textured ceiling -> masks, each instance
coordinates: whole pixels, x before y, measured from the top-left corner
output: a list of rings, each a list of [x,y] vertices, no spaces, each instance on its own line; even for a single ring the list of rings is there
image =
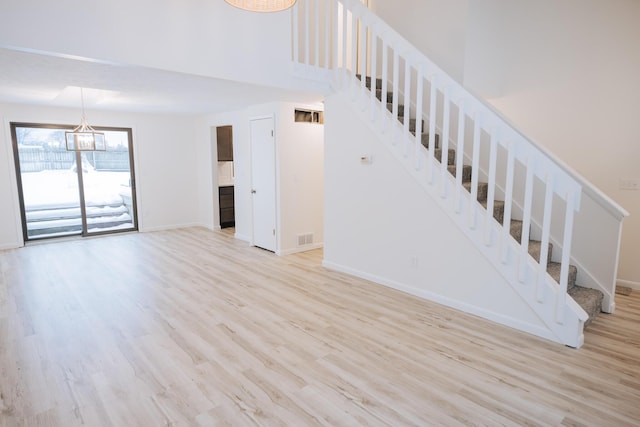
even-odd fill
[[[315,94],[246,84],[223,80],[146,68],[125,66],[0,48],[0,103],[15,103],[67,107],[80,107],[79,88],[84,88],[85,108],[139,112],[181,113],[191,114],[229,111],[255,104],[277,101],[318,102],[321,96]]]

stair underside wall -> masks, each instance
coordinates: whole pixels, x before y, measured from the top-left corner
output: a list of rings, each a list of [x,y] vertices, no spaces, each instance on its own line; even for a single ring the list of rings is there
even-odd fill
[[[324,266],[352,274],[522,330],[551,340],[558,341],[543,323],[498,272],[396,160],[379,138],[362,120],[339,93],[325,99],[325,233]],[[363,156],[371,157],[370,164],[360,161]]]

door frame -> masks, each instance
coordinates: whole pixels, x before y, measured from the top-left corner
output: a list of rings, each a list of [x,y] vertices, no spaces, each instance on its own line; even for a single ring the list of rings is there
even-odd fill
[[[81,233],[62,236],[52,236],[36,238],[28,238],[27,222],[19,153],[16,128],[20,127],[43,128],[47,129],[72,130],[78,126],[76,125],[38,123],[10,121],[9,124],[11,139],[11,146],[13,154],[14,164],[14,176],[16,180],[16,189],[19,205],[19,215],[22,234],[22,243],[23,245],[29,242],[68,237],[88,237],[126,232],[137,232],[139,227],[136,178],[134,161],[133,132],[133,128],[119,127],[93,126],[96,131],[118,131],[127,133],[128,143],[129,170],[131,186],[132,208],[132,217],[134,224],[133,228],[121,230],[111,230],[88,233],[83,178],[81,171],[81,162],[79,165],[77,159],[81,157],[81,153],[76,152],[76,161],[79,197],[81,213],[82,229]]]
[[[281,227],[280,220],[279,191],[280,183],[278,171],[279,169],[279,150],[277,141],[276,122],[276,117],[275,113],[251,117],[249,119],[249,134],[250,156],[250,191],[253,191],[254,185],[253,145],[253,136],[251,132],[252,122],[260,120],[270,119],[272,123],[273,129],[274,159],[274,187],[275,233],[275,244],[274,253],[280,256],[280,241],[281,235],[280,231]],[[250,244],[256,247],[255,240],[254,197],[251,195],[251,239]]]

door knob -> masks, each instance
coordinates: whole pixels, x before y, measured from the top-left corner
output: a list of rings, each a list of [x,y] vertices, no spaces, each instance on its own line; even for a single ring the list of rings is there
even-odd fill
[[[254,190],[253,188],[251,191],[252,194],[255,194],[256,192],[255,188]]]

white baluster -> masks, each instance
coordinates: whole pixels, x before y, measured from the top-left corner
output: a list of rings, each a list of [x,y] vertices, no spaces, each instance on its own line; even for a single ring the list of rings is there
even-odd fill
[[[320,0],[314,0],[315,4],[315,44],[314,48],[315,52],[315,61],[314,65],[317,67],[320,67],[320,58],[319,54],[320,50],[320,23],[319,19],[320,17]]]
[[[469,210],[469,226],[471,229],[475,229],[477,225],[476,221],[477,199],[478,197],[479,165],[481,135],[481,117],[479,113],[476,113],[474,119],[473,149],[472,156],[472,175],[470,192],[471,194]]]
[[[437,76],[432,74],[430,81],[430,98],[429,123],[428,146],[427,148],[428,158],[427,166],[428,170],[428,183],[433,185],[435,164],[434,165],[435,149],[435,138],[437,130],[436,126],[437,98]]]
[[[387,101],[388,91],[387,87],[388,77],[388,46],[384,37],[381,39],[382,43],[382,86],[380,103],[380,117],[382,118],[381,123],[381,129],[384,134],[387,130],[388,123],[386,110],[387,108]]]
[[[422,131],[423,99],[424,85],[423,64],[419,64],[416,68],[417,79],[416,98],[416,126],[414,144],[414,148],[415,166],[416,170],[420,170],[422,167],[422,146],[421,142],[422,138]]]
[[[395,145],[397,144],[399,138],[397,132],[398,127],[396,122],[398,119],[399,89],[399,55],[398,50],[395,45],[393,48],[393,87],[392,110],[392,144]]]
[[[566,203],[565,220],[562,247],[561,271],[560,276],[560,286],[556,304],[556,320],[559,324],[564,322],[564,314],[568,285],[568,280],[571,251],[573,227],[573,223],[575,214],[575,198],[573,192],[568,192],[566,199]]]
[[[376,96],[377,90],[377,36],[372,27],[370,31],[371,42],[370,40],[371,48],[371,90],[370,96],[371,104],[371,121],[374,122],[376,117],[376,113],[377,109],[373,107],[376,106],[377,98]]]
[[[526,175],[524,201],[522,228],[521,235],[519,265],[518,278],[521,283],[525,283],[529,255],[528,252],[529,242],[532,211],[532,204],[534,179],[535,159],[531,156],[527,159],[526,170]]]
[[[305,18],[304,44],[304,51],[305,65],[308,67],[310,64],[310,36],[309,32],[310,30],[310,11],[309,2],[307,1],[304,8]]]
[[[512,212],[514,180],[515,158],[515,144],[510,140],[507,145],[508,154],[506,177],[505,202],[503,223],[502,243],[502,258],[501,262],[505,265],[508,261],[509,245],[511,221]]]
[[[368,47],[367,38],[367,28],[364,23],[362,19],[360,19],[360,45],[358,49],[359,72],[361,76],[360,87],[360,91],[361,109],[363,112],[366,108],[366,95],[367,87],[366,89],[367,66],[367,45]]]
[[[323,5],[323,11],[325,19],[323,27],[324,31],[324,39],[323,43],[324,49],[324,68],[330,69],[330,61],[329,63],[330,55],[330,44],[329,40],[330,26],[331,8],[333,4],[333,0],[325,1]]]
[[[292,14],[293,28],[294,28],[293,33],[293,61],[296,66],[300,65],[299,64],[299,36],[300,30],[298,17],[299,15],[299,3],[297,2],[292,9]]]
[[[352,46],[351,55],[351,59],[350,63],[351,65],[350,80],[354,82],[358,73],[358,59],[357,55],[358,53],[357,40],[358,28],[356,15],[351,11],[352,18],[351,23],[352,27],[351,34],[351,42]],[[355,101],[359,92],[358,85],[353,85],[354,87],[352,96],[352,100]]]
[[[492,228],[494,214],[495,202],[496,172],[498,138],[497,129],[493,128],[491,133],[490,148],[489,170],[487,200],[487,207],[485,221],[485,244],[489,247],[492,243]]]
[[[545,293],[549,247],[551,221],[552,207],[554,191],[554,176],[549,172],[547,172],[545,194],[544,208],[542,228],[541,246],[539,263],[537,287],[536,297],[538,302],[543,302]]]
[[[455,212],[460,214],[462,202],[462,189],[464,161],[465,135],[465,120],[466,122],[465,105],[464,100],[460,100],[458,107],[459,111],[458,118],[458,130],[456,152],[456,176],[455,199]]]
[[[405,68],[404,85],[404,130],[402,139],[404,144],[404,156],[407,157],[409,153],[409,149],[408,144],[410,137],[410,128],[409,124],[410,120],[411,88],[411,65],[406,57],[404,63]]]
[[[444,89],[443,130],[441,142],[441,170],[441,197],[446,198],[448,194],[448,184],[449,180],[447,175],[448,173],[448,155],[450,131],[450,108],[451,104],[450,97],[450,87]]]

